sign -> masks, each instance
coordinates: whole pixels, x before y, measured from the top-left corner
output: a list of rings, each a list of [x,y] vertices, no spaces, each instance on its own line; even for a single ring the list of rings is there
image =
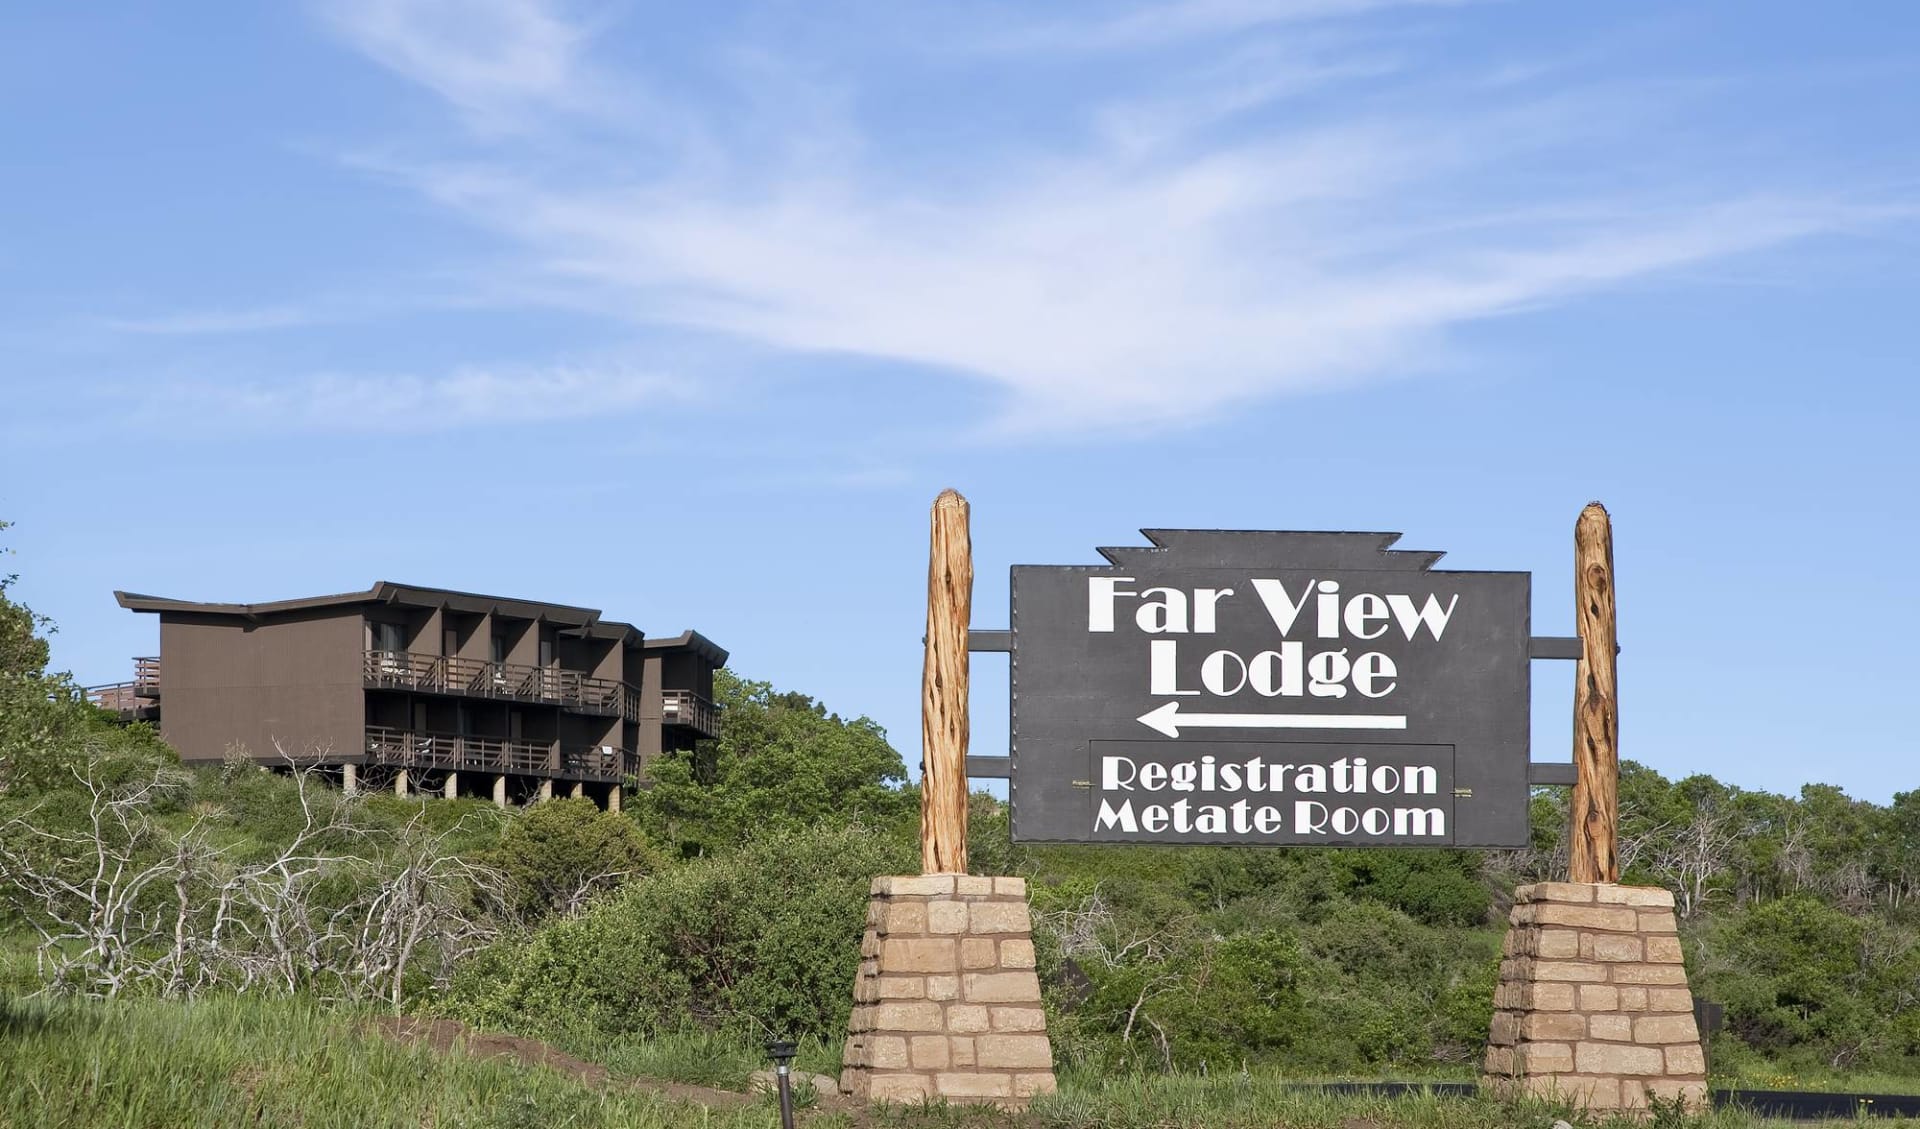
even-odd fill
[[[1015,566],[1012,570],[1012,835],[1017,841],[1402,846],[1519,847],[1529,841],[1528,800],[1530,574],[1434,571],[1440,553],[1393,550],[1398,534],[1240,531],[1148,530],[1153,547],[1101,549],[1111,566]]]

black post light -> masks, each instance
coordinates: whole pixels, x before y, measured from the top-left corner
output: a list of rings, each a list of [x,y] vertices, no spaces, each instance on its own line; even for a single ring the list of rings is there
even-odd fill
[[[779,1039],[767,1043],[767,1052],[776,1065],[776,1082],[782,1129],[794,1129],[794,1119],[790,1077],[792,1061],[797,1053],[797,1046],[789,1040]]]

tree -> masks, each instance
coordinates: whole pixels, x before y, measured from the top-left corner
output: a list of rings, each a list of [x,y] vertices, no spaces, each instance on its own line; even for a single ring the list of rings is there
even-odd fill
[[[562,799],[535,804],[504,824],[498,846],[487,854],[487,861],[505,876],[510,906],[526,920],[577,911],[593,894],[614,889],[657,868],[655,854],[634,823],[619,815],[601,811],[590,799]]]
[[[882,827],[898,827],[917,814],[917,793],[905,788],[905,766],[878,724],[864,717],[846,721],[806,695],[775,692],[768,683],[748,681],[721,670],[715,674],[716,695],[722,707],[719,736],[689,753],[669,754],[648,766],[651,787],[641,792],[632,806],[636,819],[654,841],[677,846],[682,855],[697,855],[738,843],[765,828],[800,828],[822,821],[846,822],[857,818]]]
[[[18,677],[38,677],[43,674],[50,657],[49,645],[40,633],[50,629],[50,621],[9,598],[8,591],[17,581],[17,574],[0,574],[0,679]],[[0,531],[10,528],[11,523],[0,521]],[[0,548],[0,555],[10,554],[12,550]]]

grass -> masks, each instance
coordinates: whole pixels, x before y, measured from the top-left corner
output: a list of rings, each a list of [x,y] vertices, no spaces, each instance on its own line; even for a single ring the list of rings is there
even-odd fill
[[[770,1107],[722,1111],[615,1088],[600,1092],[555,1071],[404,1046],[357,1031],[351,1021],[298,1001],[227,997],[191,1003],[130,1001],[107,1004],[15,1000],[0,1002],[0,1126],[93,1129],[295,1126],[311,1129],[433,1126],[514,1129],[555,1127],[645,1129],[765,1129],[778,1123]]]
[[[619,1082],[599,1090],[557,1071],[397,1044],[365,1031],[357,1016],[294,1000],[226,997],[194,1002],[0,999],[0,1127],[83,1129],[275,1127],[539,1127],[651,1129],[771,1129],[779,1123],[770,1101],[728,1110],[673,1100]],[[1339,1097],[1291,1088],[1299,1079],[1259,1070],[1222,1077],[1063,1073],[1061,1091],[1022,1114],[963,1107],[875,1111],[858,1122],[879,1129],[1477,1129],[1548,1128],[1557,1117],[1582,1127],[1603,1124],[1554,1107],[1426,1095],[1399,1099]],[[764,1065],[757,1049],[702,1035],[607,1047],[601,1061],[619,1081],[639,1075],[738,1089],[749,1071]],[[1719,1129],[1768,1124],[1723,1112],[1666,1125]],[[855,1129],[856,1119],[844,1113],[804,1113],[807,1129]],[[832,1048],[815,1045],[803,1054],[801,1067],[831,1074]]]

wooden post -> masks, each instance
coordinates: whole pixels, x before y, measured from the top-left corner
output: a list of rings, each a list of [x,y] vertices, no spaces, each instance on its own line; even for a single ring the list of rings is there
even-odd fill
[[[972,569],[968,502],[950,488],[939,495],[932,507],[922,711],[923,758],[921,839],[924,874],[964,874],[967,870],[968,791],[965,765],[969,735],[968,693],[969,687],[968,631],[972,588]]]
[[[1571,793],[1569,880],[1578,883],[1615,883],[1619,876],[1617,848],[1618,799],[1617,627],[1610,516],[1600,502],[1587,504],[1576,523],[1576,615],[1583,651],[1577,667],[1574,709],[1574,760],[1577,778]]]

